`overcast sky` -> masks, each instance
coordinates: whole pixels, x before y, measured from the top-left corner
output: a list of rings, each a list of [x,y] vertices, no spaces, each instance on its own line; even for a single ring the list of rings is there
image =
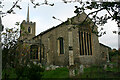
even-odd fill
[[[28,4],[29,2],[30,12],[30,21],[35,22],[36,22],[36,35],[37,35],[41,32],[46,30],[52,27],[60,24],[61,22],[52,18],[54,16],[59,19],[63,21],[66,21],[68,17],[69,18],[70,18],[76,15],[77,14],[74,14],[75,7],[73,6],[79,5],[78,3],[74,3],[68,4],[63,3],[61,0],[50,0],[50,3],[54,2],[55,5],[51,7],[52,6],[45,5],[39,6],[41,7],[33,8],[33,5],[28,1],[30,0],[22,0],[22,2],[18,3],[21,5],[22,9],[23,10],[15,9],[14,9],[16,13],[17,14],[9,14],[6,16],[2,18],[2,22],[5,28],[6,27],[10,27],[8,28],[15,27],[14,23],[15,24],[17,22],[23,22],[21,21],[26,20],[27,16],[27,12]],[[118,28],[116,22],[109,20],[107,24],[104,25],[104,30],[108,31],[106,33],[106,34],[99,38],[99,42],[104,44],[112,48],[114,48],[118,49],[118,35],[112,33],[114,32],[111,31],[118,30]],[[9,7],[11,7],[13,3],[12,1],[16,1],[14,0],[4,0],[3,4],[5,5],[3,9],[2,10],[2,11],[6,11],[7,10],[11,8]],[[99,15],[102,15],[106,13],[104,10],[103,12],[99,13]],[[45,0],[35,0],[41,2],[41,3]],[[86,13],[90,12],[91,11],[86,11]]]

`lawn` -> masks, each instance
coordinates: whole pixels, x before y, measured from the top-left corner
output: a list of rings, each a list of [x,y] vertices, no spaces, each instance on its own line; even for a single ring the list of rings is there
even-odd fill
[[[104,71],[103,67],[95,66],[91,66],[93,67],[85,68],[84,69],[84,73],[79,75],[77,75],[74,77],[72,78],[120,78],[119,74],[120,76],[120,68],[115,67],[113,68],[107,67],[106,71],[105,69]],[[44,71],[42,78],[69,78],[69,72],[67,68],[59,68],[55,70]],[[77,70],[76,72],[78,72]]]
[[[93,66],[92,67],[86,68],[84,68],[84,73],[83,73],[79,75],[77,75],[74,77],[72,78],[120,78],[120,68],[115,67],[113,68],[107,67],[106,71],[105,69],[104,71],[103,67]],[[68,68],[64,67],[62,68],[58,68],[55,70],[50,70],[46,71],[46,70],[41,74],[43,74],[42,79],[45,80],[43,79],[57,78],[63,78],[61,79],[69,78],[69,72]],[[3,70],[3,79],[6,71],[7,74],[9,74],[9,78],[12,79],[17,77],[16,72],[15,74],[15,69],[11,68],[9,69]]]
[[[69,72],[67,68],[65,67],[63,68],[58,68],[55,70],[44,71],[42,74],[43,74],[42,78],[46,79],[51,78],[69,78]],[[1,78],[4,78],[5,74],[6,71],[7,75],[10,75],[8,77],[9,79],[13,79],[17,78],[17,76],[15,72],[15,69],[14,68],[10,68],[10,69],[3,70],[2,76],[4,76]]]
[[[69,72],[67,68],[65,67],[63,68],[58,68],[55,70],[44,71],[43,74],[42,78],[69,78]]]
[[[106,71],[105,69],[104,71],[103,67],[93,66],[92,67],[86,68],[84,68],[84,73],[76,76],[74,77],[79,78],[120,78],[120,68],[115,67],[113,68],[107,67]]]

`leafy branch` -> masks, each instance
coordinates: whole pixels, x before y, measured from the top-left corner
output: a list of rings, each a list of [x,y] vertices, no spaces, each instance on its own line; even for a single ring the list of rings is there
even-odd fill
[[[49,1],[45,0],[44,1],[44,3],[39,3],[37,2],[36,4],[34,0],[30,0],[31,2],[34,6],[35,9],[37,6],[45,5],[54,6],[54,3],[51,4],[47,2]]]

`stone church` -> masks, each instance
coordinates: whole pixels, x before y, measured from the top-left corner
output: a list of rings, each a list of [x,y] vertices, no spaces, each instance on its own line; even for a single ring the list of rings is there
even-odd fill
[[[29,21],[29,6],[28,8],[27,17],[27,21],[23,20],[20,27],[21,27],[20,34],[20,40],[22,40],[27,44],[29,45],[30,50],[29,54],[30,52],[29,58],[33,61],[35,61],[44,65],[55,65],[64,66],[78,64],[82,64],[84,65],[89,64],[87,65],[96,64],[100,64],[104,62],[108,61],[107,55],[110,48],[98,42],[98,36],[95,35],[97,34],[92,33],[92,28],[93,23],[82,25],[80,25],[86,17],[87,16],[85,12],[68,19],[68,20],[58,25],[47,30],[42,32],[36,36],[35,34],[36,28],[36,23],[34,22]],[[96,31],[97,31],[97,25],[93,30]],[[87,18],[87,21],[90,21],[90,18]]]

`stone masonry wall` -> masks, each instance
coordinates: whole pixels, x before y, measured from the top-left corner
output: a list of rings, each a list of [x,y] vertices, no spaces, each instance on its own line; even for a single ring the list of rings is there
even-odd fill
[[[86,17],[85,16],[83,13],[82,16],[72,18],[72,23],[73,23],[72,25],[68,24],[64,24],[60,25],[53,29],[47,32],[40,35],[41,37],[42,44],[44,44],[44,60],[43,58],[42,63],[45,63],[45,65],[58,65],[65,66],[69,65],[69,52],[68,37],[68,29],[71,27],[75,26],[75,24],[79,24],[79,21],[84,20],[82,19]],[[73,42],[73,52],[74,60],[75,64],[82,64],[84,65],[89,64],[87,65],[96,64],[101,64],[102,57],[100,53],[100,47],[99,43],[98,38],[94,33],[91,33],[92,37],[91,39],[92,43],[92,55],[82,55],[81,57],[80,53],[79,44],[79,38],[78,29],[77,27],[74,29],[70,29],[72,30]],[[63,37],[64,47],[64,54],[58,54],[58,39],[59,37]],[[97,28],[94,29],[97,31]],[[84,27],[85,29],[85,26]]]
[[[51,64],[56,65],[60,65],[64,66],[68,65],[69,62],[68,55],[69,57],[68,50],[69,52],[68,47],[69,47],[68,44],[68,27],[70,27],[70,25],[63,25],[61,26],[60,26],[53,30],[46,33],[42,36],[42,44],[44,44],[45,48],[45,58],[46,64],[50,65]],[[83,64],[94,64],[98,63],[99,60],[99,63],[101,58],[99,56],[100,52],[99,47],[98,37],[94,34],[92,32],[92,52],[93,50],[92,54],[94,55],[85,55],[81,56],[80,54],[79,47],[79,41],[78,28],[74,28],[76,29],[72,29],[73,33],[73,53],[75,60],[74,62],[76,63]],[[59,37],[63,37],[64,41],[64,52],[66,53],[62,54],[58,54],[58,45],[57,40]],[[50,47],[49,49],[48,43],[49,43],[48,41],[48,37],[50,41]]]
[[[21,27],[22,29],[21,29],[21,34],[20,34],[20,37],[21,39],[25,39],[26,38],[28,40],[35,36],[36,25],[35,22],[33,23],[32,22],[26,22],[24,21],[22,22]],[[28,27],[30,27],[31,28],[31,33],[28,33]],[[23,27],[23,28],[22,27]]]

